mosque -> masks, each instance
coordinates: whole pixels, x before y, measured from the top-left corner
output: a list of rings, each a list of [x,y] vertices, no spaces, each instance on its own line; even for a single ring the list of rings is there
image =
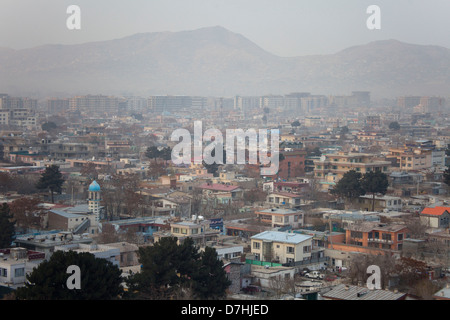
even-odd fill
[[[104,207],[101,206],[101,186],[94,180],[89,186],[87,204],[63,207],[57,207],[49,210],[48,221],[48,228],[70,231],[76,234],[88,233],[92,235],[99,233],[99,223],[104,214]]]

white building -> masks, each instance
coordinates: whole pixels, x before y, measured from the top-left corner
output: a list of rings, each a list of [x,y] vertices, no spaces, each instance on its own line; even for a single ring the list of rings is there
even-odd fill
[[[290,233],[274,231],[266,231],[251,237],[251,253],[255,255],[256,260],[273,262],[271,261],[276,261],[280,263],[289,263],[299,261],[308,260],[311,258],[312,246],[312,236],[294,233]]]
[[[4,249],[0,250],[0,285],[16,288],[22,286],[25,282],[27,274],[32,272],[33,268],[37,267],[43,260],[45,256],[43,253],[30,251],[25,248],[17,247],[16,248]]]
[[[93,254],[97,258],[102,258],[110,261],[113,265],[120,266],[120,249],[116,247],[106,245],[92,244],[68,244],[70,245],[55,246],[55,251],[62,251],[66,252],[70,251],[79,252],[77,253],[87,252]]]

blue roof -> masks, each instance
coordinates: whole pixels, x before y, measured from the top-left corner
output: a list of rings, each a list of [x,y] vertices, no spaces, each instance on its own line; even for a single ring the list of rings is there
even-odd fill
[[[95,181],[93,181],[90,185],[88,191],[100,191],[100,185]]]

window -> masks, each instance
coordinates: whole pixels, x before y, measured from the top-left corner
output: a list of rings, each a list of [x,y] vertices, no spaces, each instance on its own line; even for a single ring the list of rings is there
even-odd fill
[[[7,277],[7,269],[3,268],[0,268],[0,276],[5,277]]]
[[[359,239],[363,238],[363,236],[362,232],[352,231],[351,232],[351,237],[354,238],[361,238]]]
[[[179,233],[179,228],[173,228],[173,233]]]
[[[253,242],[253,249],[260,249],[260,243],[258,242]]]
[[[187,234],[187,229],[185,228],[181,228],[181,234]]]
[[[311,252],[311,246],[303,246],[303,253],[307,253]]]
[[[198,234],[198,228],[195,228],[191,230],[191,234]]]
[[[403,239],[403,234],[398,234],[397,239],[398,237],[398,241],[402,241]]]
[[[291,247],[290,246],[286,247],[287,251],[285,251],[289,254],[293,254],[295,250],[294,247]]]
[[[391,234],[383,233],[382,235],[382,239],[384,240],[391,241]]]

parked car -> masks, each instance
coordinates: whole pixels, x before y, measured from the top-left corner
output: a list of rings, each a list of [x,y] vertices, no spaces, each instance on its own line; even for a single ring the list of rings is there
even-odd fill
[[[244,288],[242,288],[242,290],[244,293],[251,294],[256,293],[261,291],[261,288],[258,286],[250,285]]]
[[[325,276],[318,271],[311,271],[313,272],[306,273],[305,276],[306,277],[314,279],[323,279],[324,277]]]
[[[310,272],[310,270],[306,268],[303,269],[303,270],[298,273],[302,276],[306,276],[305,275]]]
[[[328,275],[323,279],[326,281],[330,281],[330,282],[335,280],[338,279],[337,275],[334,275],[330,274],[332,275]]]

